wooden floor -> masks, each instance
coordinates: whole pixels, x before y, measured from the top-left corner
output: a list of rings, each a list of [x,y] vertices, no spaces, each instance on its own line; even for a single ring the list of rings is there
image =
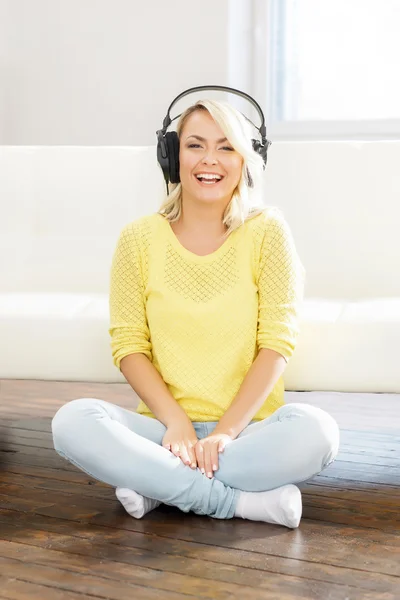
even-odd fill
[[[240,519],[218,520],[163,505],[138,521],[127,515],[116,499],[112,488],[94,480],[59,457],[53,449],[50,428],[51,419],[57,408],[67,401],[79,397],[99,397],[129,408],[136,404],[130,385],[0,380],[0,440],[0,599],[68,600],[88,598],[129,599],[239,598],[344,600],[380,598],[386,600],[400,598],[400,435],[400,395],[380,394],[286,393],[286,402],[299,401],[321,406],[338,420],[341,430],[341,447],[338,459],[320,475],[300,486],[303,494],[303,517],[298,530]]]

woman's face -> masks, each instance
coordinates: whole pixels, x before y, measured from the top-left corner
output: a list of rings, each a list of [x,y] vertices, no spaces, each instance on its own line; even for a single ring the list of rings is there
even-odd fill
[[[197,110],[187,118],[180,136],[180,177],[184,197],[188,196],[197,201],[218,203],[225,208],[231,199],[233,192],[240,181],[243,159],[241,155],[233,149],[232,145],[226,140],[223,132],[213,119],[207,110]],[[215,179],[198,178],[202,175],[210,174],[220,176]]]

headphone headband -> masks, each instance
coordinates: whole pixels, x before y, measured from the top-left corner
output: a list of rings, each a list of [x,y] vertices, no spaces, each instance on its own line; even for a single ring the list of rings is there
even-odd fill
[[[180,99],[189,94],[198,91],[209,90],[230,92],[240,96],[248,100],[256,108],[261,120],[261,126],[258,127],[252,123],[259,131],[262,137],[263,145],[266,141],[266,131],[264,115],[262,110],[258,103],[249,95],[237,89],[229,87],[215,85],[217,86],[201,86],[190,88],[181,93],[172,101],[168,109],[167,114],[163,122],[163,134],[165,134],[167,128],[175,118],[171,120],[170,116],[170,112],[172,108]]]

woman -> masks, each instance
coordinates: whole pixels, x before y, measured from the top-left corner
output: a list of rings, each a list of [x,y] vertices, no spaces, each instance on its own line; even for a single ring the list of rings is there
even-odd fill
[[[122,229],[113,257],[110,282],[110,332],[113,361],[141,399],[136,413],[96,398],[79,398],[60,408],[52,422],[54,445],[59,454],[95,478],[116,487],[116,495],[130,515],[138,519],[161,503],[178,507],[183,511],[225,519],[236,517],[298,527],[302,510],[301,492],[295,484],[315,476],[333,461],[338,451],[339,431],[336,423],[326,411],[304,404],[284,404],[283,372],[294,351],[299,330],[298,316],[304,288],[305,270],[297,254],[290,230],[279,208],[261,206],[262,157],[253,150],[249,126],[243,115],[227,103],[203,100],[185,110],[178,122],[180,177],[157,213],[137,219]]]

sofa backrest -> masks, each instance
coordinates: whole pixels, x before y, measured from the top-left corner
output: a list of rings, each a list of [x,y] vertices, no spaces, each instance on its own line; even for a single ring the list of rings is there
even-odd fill
[[[0,151],[0,239],[1,265],[0,292],[69,292],[108,293],[111,259],[120,230],[132,220],[157,211],[165,194],[165,184],[157,161],[155,147],[35,147],[1,146]],[[270,148],[265,178],[265,204],[277,206],[282,210],[291,227],[298,251],[307,272],[306,297],[351,299],[400,296],[400,141],[346,142],[274,142]]]

